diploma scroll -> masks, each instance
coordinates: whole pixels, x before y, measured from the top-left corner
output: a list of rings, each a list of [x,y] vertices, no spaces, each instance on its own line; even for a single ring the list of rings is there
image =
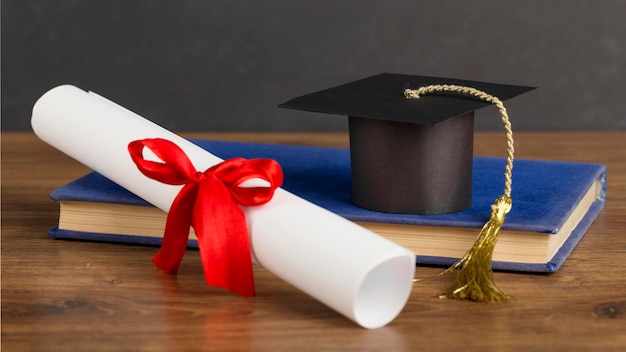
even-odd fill
[[[385,325],[395,318],[405,305],[411,290],[415,266],[415,255],[410,251],[326,210],[281,189],[277,189],[272,200],[261,206],[242,206],[248,225],[254,262],[365,328],[377,328]],[[139,171],[129,156],[127,146],[131,141],[148,138],[165,138],[180,146],[198,170],[204,170],[218,163],[222,160],[183,138],[98,95],[67,85],[54,88],[42,96],[34,105],[31,124],[36,134],[44,141],[119,184],[162,210],[167,211],[182,186],[172,186],[148,178]]]

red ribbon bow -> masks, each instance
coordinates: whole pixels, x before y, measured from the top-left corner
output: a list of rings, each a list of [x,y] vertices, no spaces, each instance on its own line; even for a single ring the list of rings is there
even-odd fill
[[[159,268],[170,274],[176,274],[186,249],[190,227],[193,226],[196,234],[206,281],[208,285],[221,287],[244,296],[251,296],[255,295],[252,267],[250,241],[245,216],[237,204],[248,206],[264,204],[271,199],[276,188],[282,184],[283,178],[282,170],[276,161],[268,159],[251,159],[235,158],[224,161],[202,172],[197,171],[182,149],[169,140],[156,138],[133,141],[128,146],[131,158],[145,176],[167,184],[176,185],[184,185],[172,203],[168,214],[161,248],[152,261]],[[254,178],[259,178],[269,182],[269,187],[240,187],[241,183]],[[146,146],[163,162],[146,160],[143,156],[143,151]]]

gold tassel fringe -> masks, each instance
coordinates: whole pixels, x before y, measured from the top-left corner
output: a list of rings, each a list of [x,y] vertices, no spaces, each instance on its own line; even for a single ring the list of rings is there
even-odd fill
[[[510,211],[512,203],[510,198],[506,195],[502,195],[491,205],[492,211],[489,221],[485,224],[473,246],[467,253],[448,269],[444,273],[459,269],[456,280],[455,285],[447,289],[440,297],[483,302],[503,301],[507,301],[512,298],[503,292],[495,285],[491,266],[492,254],[502,226],[506,218],[506,214]]]

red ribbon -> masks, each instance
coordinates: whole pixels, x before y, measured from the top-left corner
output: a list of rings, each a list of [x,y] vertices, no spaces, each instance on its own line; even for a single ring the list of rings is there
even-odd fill
[[[168,214],[161,248],[152,260],[158,268],[169,274],[176,274],[186,249],[190,227],[193,226],[196,234],[206,281],[208,285],[221,287],[244,296],[251,296],[255,295],[252,267],[250,241],[245,217],[238,204],[247,206],[264,204],[271,199],[276,188],[282,184],[283,178],[282,170],[276,161],[268,159],[251,159],[235,158],[224,161],[202,172],[197,171],[182,149],[171,141],[157,138],[133,141],[128,146],[131,158],[145,176],[163,183],[174,185],[184,185],[172,203]],[[269,182],[269,187],[240,187],[241,183],[254,178],[259,178]],[[149,148],[162,162],[143,159],[143,148]]]

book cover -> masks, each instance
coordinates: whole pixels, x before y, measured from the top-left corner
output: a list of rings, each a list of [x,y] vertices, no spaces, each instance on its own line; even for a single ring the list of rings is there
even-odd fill
[[[278,161],[283,169],[285,180],[282,188],[348,219],[359,223],[392,240],[414,242],[429,238],[429,231],[433,233],[431,248],[446,247],[445,236],[443,242],[435,234],[442,230],[449,236],[471,244],[488,218],[492,201],[501,194],[505,159],[474,156],[472,206],[465,211],[436,215],[414,215],[381,213],[360,208],[351,202],[351,183],[349,149],[202,140],[192,140],[199,146],[224,159],[233,157],[256,158],[270,158]],[[494,253],[493,269],[532,272],[554,272],[560,267],[582,237],[604,205],[606,192],[606,166],[599,164],[517,159],[514,164],[513,207],[502,229],[502,234]],[[116,204],[151,207],[148,203],[97,173],[93,172],[53,191],[51,195],[53,200]],[[555,245],[549,236],[561,236],[563,241],[557,241],[558,248],[547,248],[549,256],[546,260],[521,260],[514,256],[498,260],[496,253],[501,243],[505,246],[508,240],[511,252],[525,252],[525,233],[545,240],[547,247]],[[138,236],[79,231],[65,228],[52,228],[49,233],[51,237],[158,245],[161,239]],[[446,266],[455,262],[455,256],[439,254],[417,243],[410,249],[417,253],[417,264]],[[421,232],[421,237],[410,238],[413,233]],[[397,234],[384,234],[389,229]],[[466,249],[470,247],[463,243],[461,247]],[[190,240],[190,246],[196,245]]]

